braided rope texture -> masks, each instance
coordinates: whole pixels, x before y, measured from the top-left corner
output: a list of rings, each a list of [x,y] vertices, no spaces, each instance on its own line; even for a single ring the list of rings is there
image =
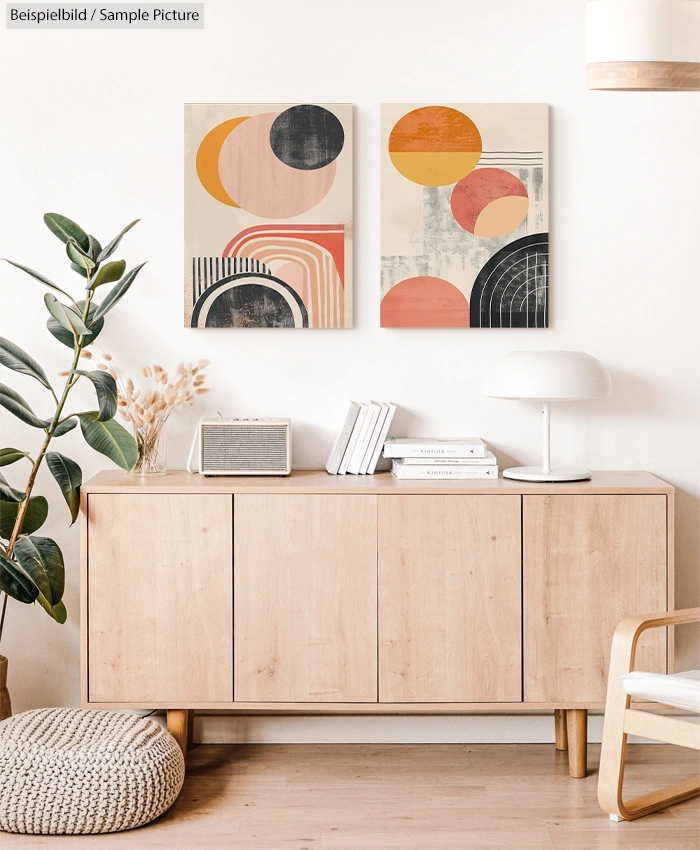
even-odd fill
[[[184,780],[185,768],[183,755],[174,738],[154,721],[130,714],[63,708],[30,710],[0,722],[0,829],[9,832],[33,834],[89,834],[114,832],[142,826],[165,812],[177,798]]]

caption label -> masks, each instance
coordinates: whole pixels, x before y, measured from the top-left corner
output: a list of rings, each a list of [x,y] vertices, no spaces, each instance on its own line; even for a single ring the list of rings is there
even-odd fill
[[[204,3],[173,3],[167,4],[143,3],[72,4],[68,3],[6,3],[6,29],[204,29]]]

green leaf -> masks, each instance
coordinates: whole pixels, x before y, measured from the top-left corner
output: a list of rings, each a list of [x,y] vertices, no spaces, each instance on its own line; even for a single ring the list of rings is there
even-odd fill
[[[102,250],[102,247],[99,241],[92,235],[88,234],[89,241],[90,245],[89,254],[91,258],[97,262],[98,257]]]
[[[0,467],[12,464],[25,457],[29,457],[26,453],[14,448],[4,448],[0,450]]]
[[[93,383],[97,396],[99,408],[99,421],[105,421],[111,419],[116,415],[118,401],[117,392],[117,386],[113,377],[106,372],[102,371],[89,371],[73,370],[73,373],[87,378]]]
[[[0,405],[4,407],[20,419],[33,427],[44,429],[48,428],[50,424],[50,420],[43,420],[36,416],[27,403],[23,398],[8,386],[0,384]]]
[[[0,552],[0,591],[4,592],[9,596],[23,603],[28,604],[34,602],[37,598],[39,590],[31,579],[24,572],[20,567]]]
[[[74,239],[79,246],[87,253],[90,248],[90,244],[89,237],[81,227],[70,219],[59,214],[53,213],[46,213],[43,218],[45,224],[62,242],[67,243],[70,238]]]
[[[107,283],[111,283],[120,280],[126,268],[126,263],[124,260],[109,262],[101,268],[91,282],[88,288],[93,290],[102,285]]]
[[[29,535],[18,538],[13,551],[13,556],[51,606],[57,604],[63,596],[65,581],[65,572],[63,556],[58,544],[50,538]]]
[[[126,293],[135,279],[137,275],[146,263],[144,262],[126,274],[109,292],[98,309],[95,315],[96,319],[103,317]]]
[[[53,433],[53,437],[59,437],[72,430],[77,426],[77,420],[73,417],[69,417],[71,418],[67,418],[58,424]]]
[[[42,593],[39,593],[36,600],[47,612],[54,620],[60,624],[64,624],[67,619],[67,612],[63,601],[59,601],[56,605],[51,606]]]
[[[55,320],[66,330],[75,332],[76,336],[83,336],[91,334],[90,330],[85,326],[80,315],[75,311],[65,305],[50,293],[45,293],[44,300],[47,308]]]
[[[53,476],[59,485],[71,513],[72,523],[76,522],[79,512],[79,488],[82,482],[82,471],[79,465],[69,458],[57,452],[48,452],[46,456],[47,465]]]
[[[124,235],[140,221],[140,218],[132,222],[123,229],[97,256],[97,261],[101,262],[113,254],[121,241]]]
[[[70,295],[47,278],[38,272],[8,259],[4,258],[4,261],[18,268],[38,280],[45,285],[52,289],[59,292],[72,301],[73,301]]]
[[[38,530],[47,519],[49,508],[47,500],[42,496],[30,497],[20,534],[31,534]],[[0,502],[0,536],[9,540],[13,531],[17,515],[21,506],[19,503],[9,502]]]
[[[51,390],[51,386],[43,369],[35,360],[18,346],[6,338],[0,337],[0,363],[8,368],[20,373],[33,377],[41,383],[48,389]]]
[[[135,440],[123,427],[113,420],[100,421],[98,412],[78,414],[83,435],[86,441],[92,448],[106,456],[119,466],[128,471],[134,466],[138,458],[138,453]]]
[[[74,240],[69,240],[66,244],[66,252],[71,262],[77,265],[82,265],[87,269],[92,269],[95,265],[95,261],[82,251]]]
[[[50,318],[47,322],[47,328],[52,335],[69,348],[73,349],[74,345],[74,338],[72,332],[61,326],[54,318]],[[89,344],[95,340],[103,328],[104,324],[104,319],[93,320],[98,307],[93,301],[90,306],[88,321],[88,325],[90,325],[90,335],[85,341]],[[76,305],[81,318],[85,307],[85,300],[80,300]]]
[[[13,488],[7,481],[1,473],[0,475],[0,499],[3,501],[15,503],[21,503],[25,498],[26,494]]]
[[[79,273],[85,278],[87,278],[87,271],[85,266],[81,265],[71,262],[71,269]]]

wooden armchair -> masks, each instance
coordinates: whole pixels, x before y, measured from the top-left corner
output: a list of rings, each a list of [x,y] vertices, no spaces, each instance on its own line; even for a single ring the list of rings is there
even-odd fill
[[[636,647],[639,637],[645,630],[700,621],[700,608],[623,619],[613,637],[601,754],[598,789],[599,804],[612,820],[632,820],[700,794],[700,775],[625,802],[622,797],[627,736],[632,734],[677,745],[700,750],[700,726],[682,718],[656,714],[651,711],[630,708],[631,695],[666,705],[700,712],[700,682],[697,672],[669,675],[633,673]]]

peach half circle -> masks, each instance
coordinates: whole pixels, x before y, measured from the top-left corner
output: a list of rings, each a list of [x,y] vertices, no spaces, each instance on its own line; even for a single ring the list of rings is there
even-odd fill
[[[473,232],[475,236],[486,237],[497,237],[509,233],[519,226],[527,215],[529,204],[529,198],[520,196],[512,196],[497,199],[488,204],[481,212],[476,219]]]

